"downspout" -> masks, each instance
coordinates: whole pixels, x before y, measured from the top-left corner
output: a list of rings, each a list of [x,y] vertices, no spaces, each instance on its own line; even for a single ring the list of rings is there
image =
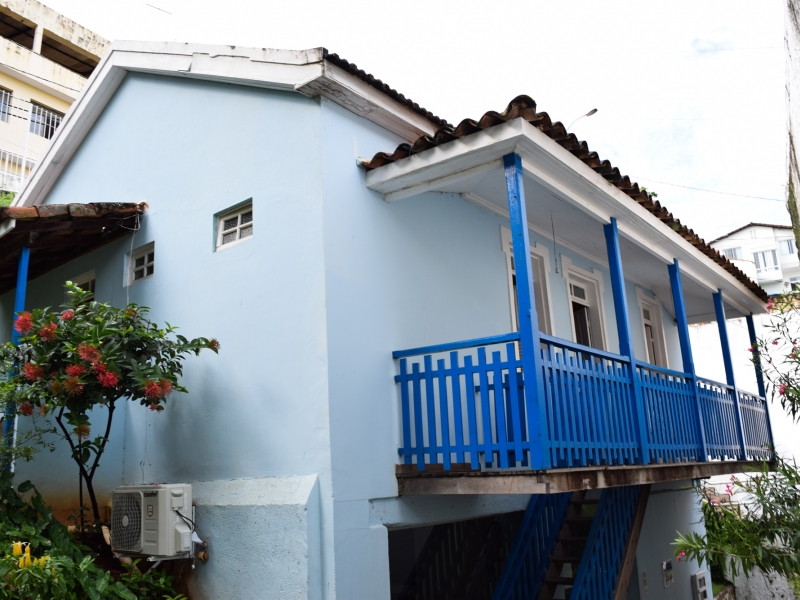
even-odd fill
[[[30,248],[23,246],[19,260],[18,276],[15,294],[14,311],[14,321],[16,321],[19,313],[24,311],[25,307],[26,292],[30,254]],[[5,442],[7,448],[11,448],[15,441],[16,424],[15,415],[15,406],[12,402],[8,402],[5,408],[4,429],[3,433]],[[18,344],[22,335],[13,327],[11,340],[13,344]],[[12,461],[9,460],[6,469],[13,472]]]

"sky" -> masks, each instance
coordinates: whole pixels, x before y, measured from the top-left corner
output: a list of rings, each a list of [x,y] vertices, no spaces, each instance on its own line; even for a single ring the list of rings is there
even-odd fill
[[[648,0],[532,0],[508,3],[472,0],[407,0],[399,2],[228,0],[44,0],[45,4],[108,39],[162,40],[295,49],[323,46],[354,63],[435,114],[455,124],[465,118],[478,118],[488,110],[502,111],[513,97],[524,93],[535,99],[538,108],[566,125],[595,107],[598,113],[580,120],[570,129],[602,157],[659,196],[659,201],[708,241],[749,222],[790,224],[785,205],[786,163],[785,68],[782,0],[673,0],[665,3]]]

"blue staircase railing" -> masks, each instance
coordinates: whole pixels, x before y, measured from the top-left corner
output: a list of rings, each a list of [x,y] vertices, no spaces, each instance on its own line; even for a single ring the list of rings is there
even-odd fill
[[[739,459],[768,460],[771,456],[770,424],[765,399],[725,385],[541,334],[535,390],[527,390],[517,333],[395,352],[394,357],[399,359],[399,374],[394,377],[400,388],[402,442],[398,451],[402,461],[423,471],[428,464],[440,464],[449,471],[454,463],[467,463],[473,468],[552,468]],[[738,395],[742,433],[740,437],[734,393]],[[637,422],[635,398],[641,399],[642,420]]]
[[[504,566],[503,571],[492,596],[492,600],[526,600],[532,598],[537,598],[554,550],[558,536],[570,504],[572,494],[568,493],[532,496],[508,558]]]
[[[607,488],[602,492],[579,567],[573,585],[570,600],[598,600],[611,599],[614,592],[637,508],[641,487],[637,486]]]

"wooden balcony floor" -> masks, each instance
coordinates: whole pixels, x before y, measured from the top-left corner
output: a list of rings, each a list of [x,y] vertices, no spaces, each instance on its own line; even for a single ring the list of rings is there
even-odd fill
[[[696,479],[744,472],[754,469],[760,469],[763,463],[759,461],[712,461],[708,462],[688,462],[648,465],[616,466],[596,466],[538,471],[524,470],[472,470],[469,464],[453,464],[451,470],[445,472],[441,465],[426,465],[426,471],[418,471],[416,465],[396,465],[399,495],[444,494],[545,494]]]

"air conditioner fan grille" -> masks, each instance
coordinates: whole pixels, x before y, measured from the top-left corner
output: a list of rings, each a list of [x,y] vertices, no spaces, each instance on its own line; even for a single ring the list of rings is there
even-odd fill
[[[112,548],[116,550],[134,552],[142,551],[142,525],[141,492],[132,493],[114,493],[112,497],[112,519],[111,528]]]

